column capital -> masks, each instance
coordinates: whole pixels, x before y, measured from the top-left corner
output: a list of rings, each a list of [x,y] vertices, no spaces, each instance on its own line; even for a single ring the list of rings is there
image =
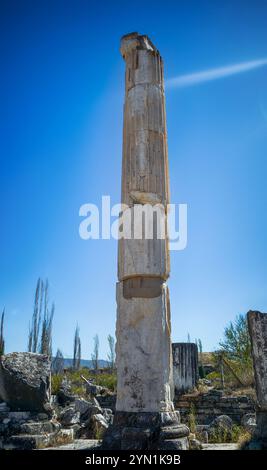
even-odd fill
[[[149,37],[145,35],[141,35],[137,32],[133,32],[122,36],[121,40],[120,51],[124,59],[126,58],[129,53],[131,53],[132,50],[139,49],[150,51],[154,51],[154,52],[158,53],[157,49],[149,38]]]

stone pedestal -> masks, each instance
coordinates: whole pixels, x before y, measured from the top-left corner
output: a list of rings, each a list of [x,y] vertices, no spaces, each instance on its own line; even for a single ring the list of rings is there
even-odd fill
[[[256,416],[256,430],[251,443],[249,443],[249,448],[263,449],[267,450],[267,314],[256,311],[249,311],[247,315],[249,331],[251,340],[256,390],[257,399]]]
[[[122,450],[188,450],[189,445],[188,442],[189,429],[180,423],[180,417],[179,412],[124,412],[116,411],[113,424],[106,434],[103,443],[103,449]]]
[[[169,246],[167,232],[167,217],[169,198],[169,184],[163,72],[163,64],[159,52],[147,36],[132,33],[123,37],[121,43],[121,53],[126,63],[122,179],[122,220],[123,236],[119,241],[118,262],[116,348],[116,361],[118,381],[116,409],[113,426],[107,432],[103,441],[103,448],[139,450],[156,449],[186,449],[188,445],[188,428],[180,424],[179,415],[174,411],[173,394],[170,308],[168,289],[166,283],[169,276]],[[144,213],[144,217],[138,217],[138,211]],[[128,229],[126,238],[126,224]]]

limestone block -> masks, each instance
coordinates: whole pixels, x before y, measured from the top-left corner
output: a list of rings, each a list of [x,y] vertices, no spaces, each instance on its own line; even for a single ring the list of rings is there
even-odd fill
[[[120,238],[118,246],[118,275],[119,281],[131,277],[142,276],[159,277],[165,280],[168,278],[170,270],[169,259],[169,241],[167,235],[167,219],[163,207],[136,205],[127,209],[128,217],[129,222],[124,223],[124,227],[128,224],[129,228],[126,235],[123,233],[124,238]],[[126,238],[129,234],[129,238]]]
[[[51,391],[51,386],[50,382],[51,376],[51,366],[49,358],[44,355],[32,353],[12,353],[1,356],[0,365],[0,396],[8,405],[14,411],[41,411],[49,410]]]
[[[118,381],[116,411],[140,412],[171,411],[173,406],[171,402],[171,386],[172,374],[170,357],[171,356],[170,326],[168,292],[167,288],[164,284],[161,296],[148,299],[139,298],[125,299],[123,295],[123,283],[119,282],[117,286],[117,329],[116,333],[117,339],[116,350]]]
[[[167,158],[166,139],[165,135],[149,130],[143,129],[128,134],[127,139],[124,143],[123,160],[123,166],[122,170],[123,174],[122,185],[122,203],[129,205],[133,204],[129,193],[132,191],[138,191],[157,194],[161,202],[165,207],[169,200],[168,172],[167,163]]]
[[[252,354],[253,358],[256,387],[257,398],[258,406],[261,410],[267,411],[267,314],[256,311],[249,311],[247,315],[248,321],[249,331],[251,339],[252,347]]]
[[[167,240],[132,240],[122,239],[119,243],[119,253],[118,276],[120,280],[126,279],[130,277],[143,276],[159,277],[165,280],[169,277],[169,259],[167,251]],[[122,251],[124,255],[121,255]]]
[[[149,84],[138,85],[130,89],[127,95],[124,110],[124,116],[126,127],[128,133],[133,133],[137,131],[146,130],[162,133],[166,132],[164,105],[162,91],[157,85]]]
[[[62,424],[63,425],[67,426],[81,422],[80,421],[80,412],[75,409],[74,407],[70,406],[68,407],[67,407],[60,413],[59,420]]]

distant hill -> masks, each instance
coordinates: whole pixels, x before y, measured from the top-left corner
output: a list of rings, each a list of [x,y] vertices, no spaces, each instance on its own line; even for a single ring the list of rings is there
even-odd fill
[[[93,364],[91,360],[89,360],[81,359],[81,367],[93,368]],[[64,358],[64,367],[67,368],[72,367],[73,361],[73,359],[71,358]],[[101,368],[105,368],[109,366],[109,365],[108,361],[99,359],[99,367]]]

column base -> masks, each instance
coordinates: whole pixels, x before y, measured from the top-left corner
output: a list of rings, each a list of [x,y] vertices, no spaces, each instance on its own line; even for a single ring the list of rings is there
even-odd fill
[[[189,446],[188,441],[189,430],[187,426],[180,424],[180,417],[179,412],[130,412],[116,411],[113,423],[109,428],[105,434],[102,445],[102,450],[188,450]]]
[[[267,411],[257,410],[256,411],[256,428],[254,433],[250,441],[246,442],[243,447],[243,449],[248,450],[267,450]]]

